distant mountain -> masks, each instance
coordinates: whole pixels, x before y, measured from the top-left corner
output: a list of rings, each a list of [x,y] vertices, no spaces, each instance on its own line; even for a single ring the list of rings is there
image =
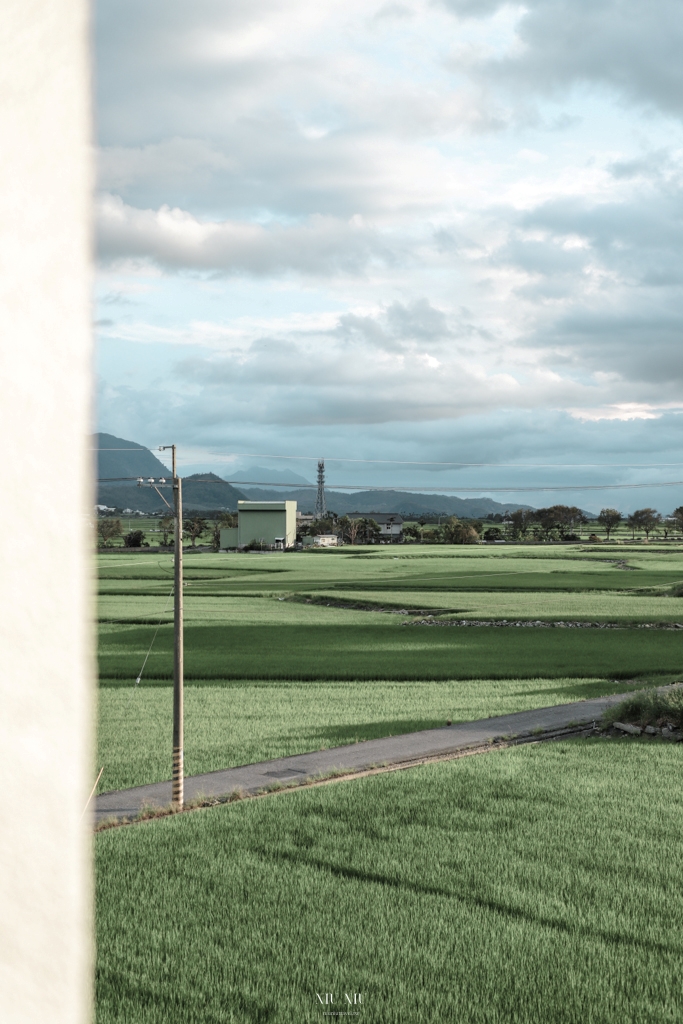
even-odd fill
[[[196,510],[208,510],[225,509],[231,511],[237,511],[237,501],[246,497],[243,493],[213,473],[195,474],[183,479],[182,487],[184,508]]]
[[[245,497],[241,492],[214,474],[197,474],[183,478],[182,488],[184,513],[217,510],[237,511],[237,501]],[[146,512],[164,511],[167,507],[161,497],[153,488],[146,486],[139,487],[134,483],[100,483],[98,487],[98,504],[116,508],[129,508]],[[169,504],[173,504],[172,490],[169,486],[161,490]]]
[[[270,484],[311,484],[311,481],[290,470],[282,470],[266,469],[262,467],[254,467],[249,469],[230,474],[231,481],[241,482],[240,481]]]
[[[93,436],[93,446],[97,451],[97,460],[98,478],[111,478],[149,476],[157,477],[170,475],[170,468],[165,465],[147,448],[137,443],[129,441],[104,433],[98,433]]]
[[[104,433],[95,434],[93,447],[97,449],[98,484],[97,491],[97,504],[118,508],[129,508],[146,512],[164,511],[167,507],[156,491],[148,486],[137,487],[136,477],[170,478],[171,470],[142,445]],[[189,476],[183,479],[183,506],[185,512],[224,509],[232,511],[237,510],[237,501],[245,496],[241,492],[213,473],[204,473]],[[173,504],[171,488],[161,490],[169,504]],[[128,481],[116,478],[134,478]]]
[[[462,518],[481,518],[487,515],[533,507],[512,502],[501,504],[489,498],[461,498],[454,496],[409,492],[374,490],[347,493],[325,490],[327,508],[340,515],[354,511],[365,513],[373,512],[396,513],[406,516],[437,515],[455,515]],[[272,491],[258,488],[242,488],[248,499],[266,501],[297,500],[299,511],[314,511],[316,492],[313,488]]]

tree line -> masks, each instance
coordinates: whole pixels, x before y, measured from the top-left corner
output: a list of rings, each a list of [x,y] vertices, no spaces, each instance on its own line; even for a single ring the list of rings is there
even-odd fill
[[[469,544],[499,539],[548,541],[553,540],[571,541],[580,539],[578,530],[591,521],[577,506],[554,505],[536,510],[521,509],[506,513],[500,518],[504,531],[494,525],[487,529],[478,521],[461,521],[454,515],[433,529],[427,531],[425,522],[407,523],[403,530],[404,537],[412,541],[451,544]],[[381,528],[372,517],[353,518],[331,514],[300,529],[298,536],[328,534],[335,534],[342,542],[350,544],[374,544],[381,538]],[[603,507],[596,521],[605,532],[607,540],[622,523],[631,531],[632,540],[639,533],[644,533],[648,541],[652,533],[663,532],[666,539],[672,527],[657,510],[647,507],[624,516],[616,509]],[[220,530],[237,526],[237,514],[223,512],[212,521],[197,514],[183,521],[183,535],[195,547],[198,540],[208,533],[212,550],[220,550]],[[100,546],[109,547],[121,537],[126,547],[139,548],[145,544],[143,530],[132,530],[125,534],[120,518],[101,517],[96,524]],[[173,543],[174,519],[171,515],[159,519],[159,529],[162,535],[161,546],[169,546]],[[683,505],[672,513],[676,531],[683,534]]]

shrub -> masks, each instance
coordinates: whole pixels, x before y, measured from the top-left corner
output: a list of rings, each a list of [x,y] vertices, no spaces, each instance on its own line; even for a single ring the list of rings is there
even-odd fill
[[[126,534],[123,537],[125,547],[130,548],[139,548],[143,546],[144,534],[142,530],[133,530]]]
[[[636,692],[624,701],[608,710],[603,716],[606,722],[623,721],[635,722],[641,726],[661,724],[664,720],[680,728],[683,724],[683,686],[679,685],[662,692],[655,689]]]
[[[492,542],[503,539],[503,534],[500,528],[494,527],[486,530],[483,535],[483,539],[488,542]]]

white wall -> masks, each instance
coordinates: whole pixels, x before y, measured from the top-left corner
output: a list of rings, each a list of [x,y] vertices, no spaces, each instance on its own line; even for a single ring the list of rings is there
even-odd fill
[[[91,902],[89,821],[80,818],[93,780],[91,745],[92,696],[90,551],[85,515],[93,501],[89,446],[91,386],[90,273],[90,201],[91,185],[88,8],[84,0],[3,0],[0,27],[0,433],[0,651],[0,1021],[4,1024],[78,1024],[91,1018]]]

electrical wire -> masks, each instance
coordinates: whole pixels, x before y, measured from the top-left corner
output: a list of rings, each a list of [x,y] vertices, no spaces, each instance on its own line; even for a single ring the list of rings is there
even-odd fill
[[[505,468],[509,469],[584,468],[673,468],[683,466],[683,462],[673,463],[595,463],[567,464],[539,463],[535,464],[431,461],[427,460],[401,460],[355,459],[340,457],[327,457],[325,461],[329,463],[341,462],[346,463],[383,465],[432,466],[463,468]],[[319,457],[315,456],[281,455],[258,453],[230,452],[218,452],[208,451],[208,455],[223,457],[263,458],[298,461],[319,461]],[[132,452],[139,451],[152,452],[159,449],[147,448],[132,449],[126,448],[94,448],[90,451],[121,451]],[[128,478],[109,478],[113,479],[130,479]]]
[[[456,486],[438,486],[438,491],[427,484],[409,486],[397,485],[348,484],[326,483],[325,488],[326,492],[343,490],[356,492],[365,491],[395,491],[420,494],[463,493],[479,494],[483,492],[508,493],[513,494],[521,492],[542,492],[584,491],[616,489],[639,489],[655,487],[683,487],[683,481],[656,481],[624,484],[524,485],[509,487],[502,487],[482,485],[475,487]],[[223,480],[232,486],[242,486],[247,485],[271,488],[284,488],[288,490],[317,490],[317,484],[301,483],[276,483],[264,481]],[[97,483],[117,481],[136,481],[138,477],[123,477],[119,478],[99,478]]]
[[[163,618],[161,618],[160,618],[149,648],[135,683],[135,689],[139,686],[145,667],[158,633],[160,627],[163,623]],[[174,588],[172,588],[167,599],[166,605],[161,613],[162,617],[166,614],[170,600],[174,592]]]

